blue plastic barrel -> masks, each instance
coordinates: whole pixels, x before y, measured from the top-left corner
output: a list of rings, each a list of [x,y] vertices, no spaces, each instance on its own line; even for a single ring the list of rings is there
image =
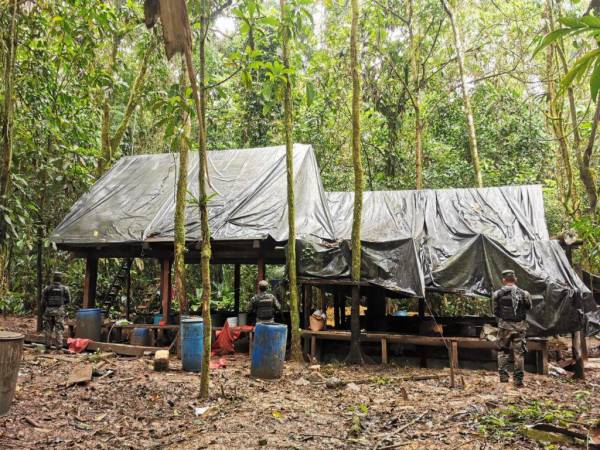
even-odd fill
[[[181,320],[180,325],[181,352],[182,368],[184,371],[197,372],[201,371],[203,348],[203,340],[204,324],[202,318],[198,317],[189,317]]]
[[[78,310],[75,316],[76,321],[75,328],[75,338],[84,338],[96,341],[100,341],[101,336],[102,314],[102,310],[99,308],[83,308]]]
[[[287,326],[275,323],[258,323],[255,328],[251,365],[251,376],[264,379],[273,379],[281,377],[285,359],[287,335]]]
[[[145,328],[134,328],[131,333],[130,340],[130,344],[140,346],[150,346],[150,334],[149,329]]]

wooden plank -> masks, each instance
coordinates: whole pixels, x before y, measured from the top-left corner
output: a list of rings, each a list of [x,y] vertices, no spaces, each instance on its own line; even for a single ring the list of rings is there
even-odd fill
[[[321,286],[353,286],[357,284],[350,279],[332,279],[310,278],[299,278],[299,282],[304,285]],[[372,285],[369,282],[365,281],[361,281],[359,286],[363,286],[367,287]]]
[[[94,257],[88,257],[86,260],[86,267],[84,280],[83,293],[83,308],[91,308],[95,307],[96,301],[97,279],[98,259]]]
[[[387,339],[382,337],[381,342],[382,364],[387,364],[388,362],[388,356]]]
[[[158,350],[168,349],[167,348],[157,347],[139,346],[124,344],[106,343],[91,341],[88,345],[87,350],[94,351],[99,350],[107,352],[112,352],[120,355],[129,356],[143,356],[145,352],[149,352],[152,354]]]
[[[179,329],[179,325],[166,325],[144,324],[126,324],[124,325],[114,325],[113,328],[130,329],[138,328],[149,329],[160,329],[173,330],[177,330]]]

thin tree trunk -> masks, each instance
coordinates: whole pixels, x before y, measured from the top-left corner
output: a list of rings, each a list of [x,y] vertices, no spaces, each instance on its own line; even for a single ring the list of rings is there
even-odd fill
[[[13,120],[14,98],[14,77],[17,41],[17,28],[18,0],[12,0],[12,12],[6,48],[6,54],[4,60],[4,72],[3,76],[4,92],[4,102],[1,118],[0,131],[0,206],[3,210],[0,214],[0,298],[4,293],[7,287],[7,275],[6,270],[8,263],[8,248],[7,244],[8,222],[6,217],[12,165],[13,151]]]
[[[131,87],[130,93],[123,117],[114,135],[111,140],[111,153],[114,154],[120,145],[121,141],[140,98],[148,67],[150,58],[156,46],[155,40],[152,37],[143,55],[138,74],[137,75]]]
[[[188,315],[188,306],[186,294],[185,271],[185,241],[186,237],[185,228],[185,216],[187,185],[188,159],[188,153],[189,117],[185,110],[182,115],[182,134],[178,137],[179,155],[179,171],[177,184],[176,201],[174,221],[174,285],[174,299],[177,300],[180,306],[180,315]],[[180,96],[185,99],[186,84],[185,79],[185,61],[182,56],[182,72],[180,78]]]
[[[415,117],[415,142],[416,164],[416,189],[419,190],[423,188],[423,151],[422,144],[423,122],[421,116],[420,106],[418,103],[414,105]],[[418,93],[414,95],[417,97]]]
[[[208,29],[209,0],[201,0],[200,61],[200,88],[197,109],[200,116],[199,125],[199,193],[202,237],[201,260],[202,295],[204,330],[204,346],[202,362],[200,389],[200,397],[206,399],[209,395],[209,385],[212,325],[210,311],[211,284],[210,271],[211,248],[208,218],[208,198],[206,188],[208,182],[206,120],[205,53],[205,46]],[[187,64],[191,67],[191,53]]]
[[[284,99],[284,129],[286,149],[287,184],[288,216],[288,253],[287,258],[290,294],[291,340],[291,359],[302,363],[301,338],[298,299],[296,263],[296,241],[295,218],[293,151],[292,133],[293,133],[292,89],[290,77],[286,72],[285,76]],[[289,70],[289,33],[285,0],[280,0],[280,12],[282,43],[282,55],[284,68]]]
[[[596,107],[592,123],[592,127],[588,141],[588,143],[583,153],[579,167],[581,180],[584,185],[588,199],[589,207],[588,211],[593,218],[597,210],[598,200],[597,179],[594,171],[591,167],[592,158],[595,140],[596,140],[598,126],[600,119],[600,96],[598,96],[596,103]]]
[[[469,93],[467,87],[467,83],[464,65],[464,53],[462,47],[462,43],[459,29],[455,19],[454,13],[450,5],[448,0],[441,0],[443,6],[450,20],[453,32],[461,81],[461,87],[463,96],[464,108],[466,118],[470,152],[475,178],[475,183],[477,187],[483,187],[483,183],[478,149],[472,108]]]
[[[363,188],[363,171],[361,157],[361,144],[360,115],[361,93],[360,70],[358,58],[358,47],[359,5],[358,0],[351,0],[351,27],[350,50],[350,60],[352,75],[352,148],[354,175],[354,204],[352,234],[352,265],[351,274],[353,282],[352,291],[351,336],[350,350],[347,361],[352,364],[363,364],[363,359],[360,344],[360,286],[361,264],[361,245],[360,236]]]
[[[110,138],[110,106],[108,96],[104,93],[103,106],[102,135],[102,156],[98,165],[98,176],[100,176],[110,167],[113,157],[120,145],[131,118],[140,99],[149,63],[150,57],[155,48],[156,42],[152,37],[142,57],[138,73],[131,87],[127,104],[124,111],[123,116],[113,136]],[[116,58],[116,48],[113,48],[113,54],[112,58]],[[113,59],[111,67],[116,63]]]

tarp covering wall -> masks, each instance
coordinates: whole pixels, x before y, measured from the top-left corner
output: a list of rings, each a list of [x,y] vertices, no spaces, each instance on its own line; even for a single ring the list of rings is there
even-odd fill
[[[363,199],[361,238],[363,247],[362,264],[362,279],[390,290],[413,296],[424,297],[426,289],[453,291],[488,296],[500,286],[499,274],[505,269],[515,269],[520,286],[534,294],[534,307],[529,315],[530,333],[538,335],[565,332],[585,328],[589,334],[600,331],[600,316],[589,291],[570,266],[560,245],[550,240],[545,221],[541,186],[511,186],[497,188],[375,192],[366,192]],[[299,269],[302,274],[329,277],[348,276],[350,260],[350,242],[354,193],[333,192],[327,194],[337,236],[341,239],[337,246],[304,239],[299,245]],[[328,262],[320,273],[316,263],[306,264],[308,254],[314,254],[314,260]]]
[[[55,243],[73,245],[135,243],[150,241],[173,241],[176,185],[179,163],[178,154],[157,154],[123,157],[73,207],[51,236]],[[246,240],[272,238],[277,241],[286,241],[288,236],[287,221],[287,204],[285,146],[263,148],[215,151],[208,152],[209,180],[209,215],[211,235],[214,240]],[[300,234],[327,239],[334,239],[334,231],[313,149],[310,145],[294,144],[294,168],[296,203],[296,227]],[[188,240],[200,240],[199,209],[191,203],[186,208],[186,235]],[[196,198],[198,193],[198,154],[191,153],[188,172],[188,191]]]

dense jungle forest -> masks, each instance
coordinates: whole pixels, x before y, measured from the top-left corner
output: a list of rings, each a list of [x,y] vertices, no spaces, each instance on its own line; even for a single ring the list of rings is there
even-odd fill
[[[294,141],[313,145],[326,191],[353,190],[352,102],[353,70],[358,70],[362,84],[360,145],[365,191],[535,184],[543,184],[547,222],[552,236],[574,231],[585,244],[575,255],[577,266],[600,273],[600,235],[598,123],[600,119],[600,7],[597,1],[537,0],[472,0],[459,2],[431,0],[363,0],[358,18],[357,65],[352,62],[350,40],[351,7],[346,0],[287,0],[288,64],[281,49],[281,16],[276,1],[240,0],[188,2],[196,68],[202,51],[201,89],[204,95],[206,146],[210,150],[283,145],[285,80],[290,77]],[[186,70],[182,54],[165,59],[160,25],[149,30],[144,23],[144,4],[135,0],[0,0],[0,306],[5,313],[30,311],[53,270],[63,271],[76,299],[80,299],[84,263],[56,250],[49,237],[74,202],[122,156],[178,151],[183,140],[192,152],[198,150],[198,122],[181,120],[186,115],[195,116],[191,88],[182,83]],[[159,274],[152,262],[135,261],[134,292],[141,292]],[[224,303],[231,299],[226,273],[216,278],[214,292]],[[103,261],[100,268],[99,290],[106,289],[117,264]],[[244,267],[244,297],[253,290],[253,268]],[[196,266],[188,266],[189,279],[201,278]]]

